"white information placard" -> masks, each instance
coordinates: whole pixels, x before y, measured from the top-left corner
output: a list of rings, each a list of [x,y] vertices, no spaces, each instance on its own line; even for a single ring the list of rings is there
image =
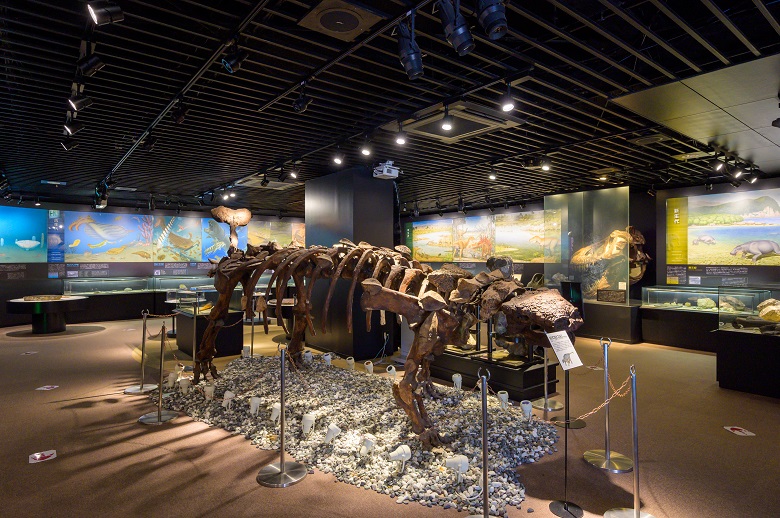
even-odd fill
[[[567,370],[578,367],[583,365],[566,331],[560,331],[546,334],[553,350],[554,351],[563,370]]]

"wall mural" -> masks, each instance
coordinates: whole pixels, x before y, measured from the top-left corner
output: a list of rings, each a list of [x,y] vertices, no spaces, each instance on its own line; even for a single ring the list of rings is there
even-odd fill
[[[47,245],[56,246],[62,244],[60,236],[55,236],[55,240],[60,240],[52,245],[47,239],[47,214],[46,210],[41,210],[1,206],[0,211],[0,263],[45,263],[47,259]]]
[[[462,262],[483,261],[492,255],[510,256],[515,262],[561,262],[561,214],[559,210],[541,210],[525,212],[449,219],[435,219],[406,223],[406,243],[412,250],[415,259],[426,262]]]
[[[758,191],[703,195],[686,198],[672,198],[667,201],[667,264],[780,266],[780,188]]]
[[[65,262],[76,263],[101,262],[130,262],[149,261],[152,253],[151,241],[152,233],[150,216],[109,213],[64,211]]]
[[[152,257],[154,261],[192,261],[197,262],[201,261],[202,247],[201,218],[193,218],[177,216],[154,216],[153,237],[154,247]],[[153,216],[142,216],[142,220],[146,223]]]

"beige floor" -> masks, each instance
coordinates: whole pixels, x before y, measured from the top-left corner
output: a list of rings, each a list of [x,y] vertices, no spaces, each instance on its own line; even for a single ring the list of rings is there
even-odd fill
[[[71,325],[64,335],[32,336],[27,326],[0,329],[0,398],[2,409],[0,452],[5,462],[0,474],[0,516],[158,516],[174,514],[186,516],[458,516],[457,511],[398,504],[388,497],[336,482],[331,476],[317,472],[296,486],[277,490],[259,487],[253,479],[259,467],[272,460],[276,453],[255,449],[245,439],[182,417],[163,427],[145,427],[135,423],[138,417],[154,408],[147,398],[122,395],[122,389],[137,382],[139,367],[140,321]],[[780,506],[780,401],[717,388],[714,356],[657,346],[614,344],[611,349],[611,374],[616,386],[624,381],[630,364],[636,364],[638,381],[641,466],[640,475],[643,509],[657,517],[772,517]],[[585,517],[599,516],[612,507],[632,505],[632,475],[608,475],[586,464],[580,457],[585,450],[603,448],[604,418],[602,412],[587,418],[587,428],[569,432],[569,499],[585,508]],[[558,453],[517,469],[528,493],[522,510],[511,509],[510,516],[550,516],[548,501],[563,497],[563,442]],[[585,414],[603,400],[603,372],[580,368],[571,372],[571,414]],[[630,398],[620,398],[611,405],[612,450],[627,454],[631,453]],[[601,357],[598,342],[580,338],[576,346],[586,365],[596,365]],[[275,355],[280,336],[277,329],[268,338],[257,329],[255,352]],[[57,459],[28,465],[28,454],[56,448]],[[159,360],[159,341],[148,341],[150,378]],[[723,430],[724,425],[740,425],[757,434],[753,437],[740,437]],[[188,364],[186,354],[166,352],[166,365],[173,368],[177,360]],[[60,385],[53,391],[33,390],[45,384]],[[150,331],[161,323],[150,320]]]

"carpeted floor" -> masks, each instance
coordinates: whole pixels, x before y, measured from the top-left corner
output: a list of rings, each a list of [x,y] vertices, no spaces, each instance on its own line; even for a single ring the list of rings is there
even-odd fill
[[[123,321],[69,326],[64,335],[32,336],[28,326],[0,329],[0,399],[2,406],[0,453],[0,516],[16,517],[123,516],[281,516],[354,517],[459,516],[458,511],[399,504],[387,496],[336,482],[331,476],[316,472],[298,485],[283,489],[260,488],[254,479],[259,468],[276,458],[276,452],[257,450],[246,440],[182,417],[164,426],[150,427],[137,424],[138,417],[155,409],[146,397],[123,396],[123,389],[138,382],[141,321]],[[613,344],[610,357],[612,378],[616,387],[628,376],[628,366],[635,363],[638,374],[642,509],[658,517],[775,517],[780,506],[780,401],[721,389],[715,380],[715,356],[656,346]],[[612,507],[632,506],[632,474],[611,475],[587,465],[581,458],[584,450],[604,448],[604,415],[599,413],[587,418],[587,428],[569,431],[568,499],[583,507],[586,517],[599,516]],[[550,517],[549,501],[563,498],[563,441],[557,454],[518,468],[518,477],[526,485],[527,499],[521,510],[511,509],[510,516]],[[584,414],[603,401],[603,372],[581,367],[571,372],[571,414]],[[611,450],[631,455],[630,401],[628,397],[614,401],[611,407]],[[586,365],[597,365],[602,353],[596,340],[578,339],[577,349]],[[273,354],[279,336],[257,334],[256,352]],[[159,357],[159,342],[149,342],[148,379],[155,375]],[[29,465],[29,454],[56,449],[57,459]],[[725,425],[739,425],[755,433],[756,437],[741,437],[724,430]],[[171,369],[176,361],[170,352],[166,354],[166,366]],[[34,390],[45,385],[59,385],[52,391]],[[150,330],[160,325],[160,320],[150,320]]]

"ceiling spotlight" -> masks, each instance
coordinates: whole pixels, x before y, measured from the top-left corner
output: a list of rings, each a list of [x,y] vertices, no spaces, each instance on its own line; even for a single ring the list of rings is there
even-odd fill
[[[710,165],[714,172],[720,172],[726,164],[724,162],[718,159],[718,154],[716,154],[714,158],[710,161]]]
[[[156,209],[156,205],[154,196],[151,193],[149,196],[148,207],[149,211],[153,211]]]
[[[457,204],[457,208],[458,212],[461,212],[465,214],[465,206],[464,201],[462,195],[458,196]]]
[[[713,189],[713,184],[711,183],[705,183],[704,188],[705,186],[705,191],[712,191]]]
[[[442,119],[441,126],[442,130],[447,131],[452,130],[453,126],[453,117],[449,113],[448,109],[448,105],[445,105],[444,117]]]
[[[284,182],[291,176],[289,172],[284,170],[284,165],[280,165],[280,171],[278,177],[278,181],[280,182]]]
[[[511,83],[507,80],[506,84],[507,88],[507,92],[503,95],[500,100],[500,104],[502,111],[507,112],[514,110],[515,105],[511,90]]]
[[[304,81],[302,84],[301,90],[298,98],[293,102],[292,106],[295,113],[304,113],[313,99],[305,94],[305,91],[308,83]]]
[[[70,136],[74,135],[78,132],[84,128],[84,123],[75,119],[68,119],[64,125],[64,129],[67,131]]]
[[[230,191],[229,193],[229,197],[234,198],[236,197],[236,193],[234,191]]]
[[[339,148],[337,148],[336,152],[333,156],[333,162],[338,165],[342,165],[344,163],[345,159],[345,155],[341,152]]]
[[[608,180],[608,177],[606,175],[602,175],[598,177],[598,180],[603,182]],[[548,169],[549,171],[549,168]]]
[[[654,197],[656,196],[657,192],[654,187],[654,184],[652,184],[648,190],[647,193],[649,196]]]
[[[247,59],[249,55],[247,51],[239,47],[236,39],[236,41],[229,47],[228,52],[222,60],[222,64],[228,73],[232,74],[239,70],[243,62]]]
[[[222,197],[223,200],[228,200],[230,196],[229,195],[227,192],[223,192]]]
[[[420,216],[420,211],[419,206],[417,201],[415,201],[413,211],[413,217],[417,218],[418,217]]]
[[[740,187],[741,183],[741,181],[737,179],[732,179],[730,182],[731,185],[736,188]]]
[[[747,182],[751,184],[754,184],[758,179],[758,177],[756,173],[751,173],[753,174],[748,175],[746,179]]]
[[[485,203],[489,205],[492,204],[492,201],[490,196],[488,192],[486,192],[485,197]]]
[[[79,145],[78,141],[69,137],[64,137],[60,142],[61,146],[67,151],[69,151],[73,149]]]
[[[494,167],[492,164],[490,167],[490,172],[488,176],[489,179],[492,180],[496,180],[497,178],[496,172]]]
[[[263,187],[267,187],[270,183],[269,179],[268,178],[266,173],[265,175],[264,173],[263,178],[260,183],[261,186]]]
[[[108,24],[122,22],[124,19],[124,15],[121,8],[113,2],[107,1],[94,1],[87,4],[89,13],[95,25],[100,26]]]
[[[371,154],[371,149],[368,140],[365,140],[363,144],[360,149],[361,154],[365,156],[370,156]]]
[[[178,101],[177,105],[172,108],[170,112],[174,124],[181,124],[185,120],[187,115],[189,111],[189,108],[182,97]]]
[[[144,139],[139,146],[140,149],[147,151],[152,151],[157,141],[157,137],[150,132]]]
[[[540,162],[540,166],[543,171],[548,171],[552,168],[552,163],[550,159],[546,156],[541,158]]]
[[[68,102],[74,111],[79,111],[84,109],[88,107],[93,104],[93,100],[89,97],[79,94],[69,98]]]
[[[35,206],[40,206],[41,204],[39,200],[39,198],[36,198],[35,202],[34,203]]]
[[[488,36],[492,40],[497,40],[506,34],[508,29],[505,8],[503,0],[477,0],[476,7],[478,22]]]
[[[105,65],[96,54],[88,54],[78,60],[76,64],[78,70],[83,77],[91,77],[105,66]],[[88,41],[87,46],[91,45]]]
[[[734,169],[732,173],[733,177],[737,179],[743,176],[744,174],[744,170],[741,166],[737,165]]]
[[[289,174],[290,178],[295,179],[299,178],[298,177],[298,171],[295,166],[291,166]]]
[[[470,53],[474,49],[475,45],[467,24],[465,19],[460,11],[460,0],[438,0],[438,4],[440,11],[440,16],[446,39],[457,52],[459,56],[464,56]]]
[[[408,18],[409,21],[404,20],[400,21],[397,27],[398,33],[398,52],[399,58],[409,79],[413,80],[423,75],[424,71],[420,49],[415,38],[415,20],[416,12],[413,10]]]
[[[399,129],[397,133],[395,138],[395,142],[399,145],[405,145],[407,140],[407,134],[403,129],[402,123],[399,120],[398,125]]]
[[[441,199],[437,196],[435,200],[435,205],[436,209],[440,212],[440,216],[441,214],[442,208],[440,200]]]

